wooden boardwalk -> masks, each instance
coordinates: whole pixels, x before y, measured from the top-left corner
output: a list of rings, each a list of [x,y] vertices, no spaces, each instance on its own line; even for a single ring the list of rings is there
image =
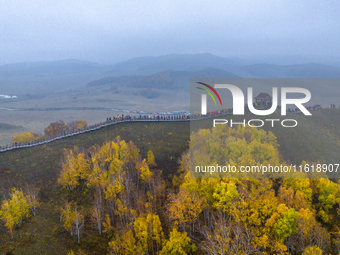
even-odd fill
[[[12,150],[23,148],[27,148],[36,146],[48,143],[65,138],[74,136],[85,133],[90,132],[109,126],[123,123],[140,122],[187,122],[197,120],[199,120],[228,115],[232,115],[232,109],[230,108],[225,110],[220,111],[213,114],[209,114],[204,117],[200,115],[190,115],[185,117],[182,115],[166,115],[158,117],[154,116],[150,117],[150,116],[131,117],[123,119],[116,119],[110,120],[89,126],[85,128],[72,131],[63,132],[63,133],[57,136],[51,137],[47,137],[45,136],[42,138],[31,142],[12,144],[0,147],[0,153]],[[321,109],[321,107],[316,108],[307,110],[313,111]],[[302,113],[300,111],[292,112],[290,113],[298,114]]]

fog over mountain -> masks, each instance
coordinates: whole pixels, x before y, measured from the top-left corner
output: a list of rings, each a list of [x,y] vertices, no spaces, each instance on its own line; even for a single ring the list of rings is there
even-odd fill
[[[238,58],[222,57],[207,53],[202,54],[173,54],[154,57],[149,56],[136,58],[110,65],[72,59],[56,61],[26,62],[12,64],[0,65],[0,77],[3,78],[14,76],[18,77],[25,76],[29,76],[68,75],[92,73],[101,76],[145,75],[150,75],[161,71],[168,70],[192,72],[196,72],[208,68],[218,69],[234,73],[238,76],[245,77],[338,77],[338,67],[315,62],[300,64],[281,65],[266,63],[254,63]]]
[[[65,59],[75,59],[100,63],[112,64],[138,57],[174,54],[194,54],[207,52],[224,57],[230,56],[243,59],[251,64],[264,63],[283,65],[300,64],[314,62],[335,65],[339,65],[340,37],[338,10],[340,6],[340,2],[335,0],[327,1],[306,0],[296,1],[249,1],[245,0],[235,1],[218,0],[209,2],[200,0],[168,1],[135,0],[123,1],[98,0],[50,1],[37,0],[29,1],[20,0],[16,1],[0,0],[0,64],[24,62],[53,61]],[[152,58],[141,58],[140,61],[147,62]]]

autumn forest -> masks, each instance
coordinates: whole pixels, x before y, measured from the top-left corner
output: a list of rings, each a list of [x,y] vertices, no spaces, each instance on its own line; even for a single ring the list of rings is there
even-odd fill
[[[89,228],[95,231],[97,236],[104,237],[107,254],[340,254],[340,225],[339,220],[340,186],[337,181],[326,178],[316,178],[300,175],[295,178],[227,178],[223,176],[216,178],[193,178],[190,169],[190,151],[183,152],[178,162],[178,167],[171,177],[166,177],[161,169],[157,165],[153,151],[149,149],[144,159],[140,153],[140,149],[132,142],[116,137],[114,140],[84,148],[63,149],[57,182],[61,198],[56,209],[60,224],[73,243],[80,245]],[[279,146],[273,133],[254,128],[243,128],[233,129],[225,127],[219,127],[212,130],[201,130],[192,134],[191,143],[203,145],[202,158],[208,162],[218,162],[217,157],[232,165],[241,165],[247,162],[253,164],[269,162],[273,164],[285,163],[278,150]],[[18,234],[23,226],[33,220],[43,203],[39,195],[39,187],[26,185],[27,186],[13,188],[5,194],[1,202],[0,219],[10,238]],[[68,254],[94,254],[80,248],[69,248]]]

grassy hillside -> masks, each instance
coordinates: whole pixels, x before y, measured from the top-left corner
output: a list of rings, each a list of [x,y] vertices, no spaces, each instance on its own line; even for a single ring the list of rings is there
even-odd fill
[[[0,187],[1,191],[7,191],[12,187],[24,187],[28,183],[41,188],[40,195],[43,204],[38,211],[38,215],[16,231],[13,240],[7,235],[7,231],[1,224],[0,231],[0,254],[7,252],[13,248],[15,254],[65,254],[70,248],[77,249],[76,243],[63,229],[59,219],[60,214],[58,208],[62,203],[63,196],[56,182],[60,171],[60,162],[62,158],[62,149],[78,147],[84,149],[88,148],[93,145],[112,140],[118,136],[127,141],[133,141],[141,151],[142,156],[146,157],[148,150],[152,149],[155,155],[157,165],[164,170],[165,176],[177,169],[177,160],[188,147],[189,129],[189,123],[130,123],[111,126],[97,131],[61,140],[48,144],[28,149],[22,149],[0,154]],[[106,238],[101,239],[91,227],[87,226],[86,233],[80,247],[94,252],[90,254],[104,254],[106,250]]]
[[[293,118],[297,120],[299,124],[296,128],[280,128],[274,131],[274,133],[277,137],[281,153],[286,159],[295,164],[301,163],[301,158],[310,161],[315,161],[319,160],[323,163],[339,163],[340,147],[340,109],[324,109],[320,111],[312,112],[312,116],[296,115],[287,115],[287,118]]]
[[[146,153],[151,149],[154,153],[158,167],[163,170],[163,175],[167,177],[177,171],[179,159],[182,153],[188,149],[189,129],[189,122],[147,122],[143,123],[128,123],[110,126],[97,131],[61,140],[48,144],[31,148],[16,150],[0,154],[0,192],[7,192],[12,187],[24,187],[27,183],[39,187],[42,206],[38,209],[37,216],[31,219],[14,232],[14,239],[10,238],[2,224],[0,226],[0,254],[11,251],[15,254],[64,254],[71,249],[75,250],[81,248],[93,254],[105,254],[107,238],[98,236],[95,228],[89,224],[85,223],[85,233],[80,245],[76,245],[76,240],[65,231],[59,221],[60,214],[58,209],[66,195],[57,184],[57,180],[61,167],[62,152],[63,148],[71,148],[78,147],[83,150],[95,144],[101,144],[105,141],[109,141],[118,136],[127,141],[133,141],[141,151],[142,156],[146,158]],[[280,145],[279,149],[284,159],[289,162],[299,164],[302,159],[313,161],[320,159],[323,163],[337,163],[338,155],[340,155],[340,147],[339,143],[340,137],[340,110],[329,110],[325,109],[314,113],[312,117],[308,117],[301,115],[288,115],[284,118],[294,118],[300,123],[295,129],[278,127],[273,129],[265,128],[273,131],[276,136]],[[77,190],[77,198],[81,200],[85,199],[86,190]],[[255,117],[248,114],[244,117],[248,120]],[[271,118],[281,118],[278,114],[274,114]],[[92,201],[83,201],[89,205]],[[84,220],[89,223],[89,218]]]
[[[247,121],[251,119],[281,119],[295,119],[298,123],[297,127],[293,128],[283,128],[277,120],[273,129],[270,122],[265,122],[263,128],[268,131],[272,131],[276,135],[279,146],[280,144],[279,150],[283,158],[289,163],[296,164],[300,164],[303,160],[316,162],[317,161],[324,163],[339,163],[340,147],[340,109],[323,109],[318,111],[312,111],[312,116],[305,116],[301,114],[296,115],[288,112],[287,116],[281,116],[280,112],[277,111],[273,114],[269,116],[256,116],[248,112],[245,116],[224,116],[228,120],[233,119],[234,122],[240,122],[244,119]],[[205,120],[198,126],[207,127],[211,126],[212,120]],[[259,125],[258,122],[253,124]]]

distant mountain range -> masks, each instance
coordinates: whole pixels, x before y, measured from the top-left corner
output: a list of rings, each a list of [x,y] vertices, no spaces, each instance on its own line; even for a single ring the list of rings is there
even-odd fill
[[[52,78],[54,87],[57,79],[66,84],[63,85],[71,86],[68,80],[72,80],[72,84],[75,86],[87,85],[92,86],[117,85],[133,87],[160,88],[179,88],[184,86],[189,83],[190,77],[209,77],[224,78],[228,77],[267,78],[298,78],[302,77],[311,78],[333,78],[340,77],[340,67],[333,66],[315,63],[291,65],[278,65],[261,63],[255,64],[249,64],[249,62],[235,58],[226,58],[208,54],[175,54],[156,57],[143,57],[131,59],[127,61],[117,63],[113,65],[103,65],[90,62],[75,60],[67,60],[48,62],[23,63],[4,65],[0,66],[0,89],[2,84],[7,84],[18,77],[25,81],[33,78],[35,83],[39,83],[39,79],[44,79],[45,84]]]
[[[218,57],[211,54],[198,54],[194,55],[171,55],[156,57],[146,57],[133,59],[110,66],[108,69],[113,68],[104,73],[107,77],[92,81],[87,85],[96,86],[107,85],[152,88],[182,88],[189,83],[190,78],[237,78],[241,77],[254,78],[333,78],[340,77],[340,68],[327,65],[314,63],[293,65],[255,64],[249,65],[242,60]]]
[[[181,71],[167,70],[158,72],[154,74],[142,76],[142,75],[123,76],[115,77],[107,77],[100,79],[92,81],[87,86],[107,86],[107,85],[115,87],[119,86],[123,86],[139,88],[157,88],[161,89],[166,88],[183,88],[187,84],[191,77],[214,78],[212,77],[231,78],[238,78],[239,76],[229,72],[222,70],[214,68],[204,68],[197,71]]]

